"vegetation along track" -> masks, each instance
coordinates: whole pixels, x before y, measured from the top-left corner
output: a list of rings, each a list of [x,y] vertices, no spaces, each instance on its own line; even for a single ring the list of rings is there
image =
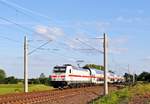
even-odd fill
[[[61,90],[45,91],[37,92],[27,93],[13,94],[5,95],[1,95],[0,98],[0,104],[86,104],[92,100],[103,94],[103,86],[94,86],[90,87],[79,88],[69,89]],[[117,88],[112,86],[111,85],[110,90],[113,90]]]

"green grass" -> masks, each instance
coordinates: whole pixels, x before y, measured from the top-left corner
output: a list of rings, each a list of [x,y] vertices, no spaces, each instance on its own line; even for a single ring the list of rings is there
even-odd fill
[[[124,88],[124,89],[117,91],[113,92],[110,94],[101,98],[93,103],[94,104],[119,104],[119,102],[121,102],[125,100],[128,100],[129,95],[130,97],[128,90],[128,88]]]
[[[11,93],[18,93],[23,92],[23,84],[0,84],[0,95]],[[29,92],[42,91],[47,90],[51,90],[54,89],[50,86],[46,86],[41,84],[36,84],[38,85],[32,84],[34,85],[29,85]]]
[[[108,95],[103,97],[92,103],[93,104],[127,104],[134,95],[139,94],[141,95],[145,93],[150,92],[150,84],[138,84],[132,87],[127,87],[123,89],[116,91],[113,92]]]

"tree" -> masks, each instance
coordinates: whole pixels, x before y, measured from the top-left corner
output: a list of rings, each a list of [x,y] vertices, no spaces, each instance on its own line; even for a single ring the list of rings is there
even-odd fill
[[[36,78],[31,78],[33,79],[29,79],[29,84],[40,84],[40,82],[39,78],[34,79]]]
[[[100,70],[104,70],[104,66],[100,65],[91,64],[87,64],[83,67],[94,68]]]
[[[6,74],[4,70],[0,69],[0,80],[3,80],[6,76]]]
[[[133,75],[129,74],[130,73],[125,73],[124,77],[126,82],[132,83],[131,82],[133,79]]]
[[[150,73],[146,72],[142,72],[138,77],[138,79],[137,77],[138,81],[149,81],[150,83]]]
[[[39,78],[45,78],[45,77],[44,73],[41,73]]]
[[[48,82],[48,78],[39,78],[40,84],[45,84],[46,86]]]
[[[5,84],[17,84],[18,82],[18,80],[13,76],[12,76],[5,78],[4,81]]]

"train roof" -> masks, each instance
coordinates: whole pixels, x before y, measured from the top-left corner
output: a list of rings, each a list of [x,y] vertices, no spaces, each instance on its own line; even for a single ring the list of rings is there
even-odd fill
[[[103,70],[99,70],[94,68],[88,68],[92,70],[93,70],[98,74],[103,74],[105,72]]]

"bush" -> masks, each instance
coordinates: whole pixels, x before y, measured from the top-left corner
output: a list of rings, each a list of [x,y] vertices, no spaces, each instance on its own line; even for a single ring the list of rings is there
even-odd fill
[[[146,72],[142,72],[138,77],[138,81],[146,81],[150,82],[150,73]]]
[[[10,77],[4,79],[4,84],[17,84],[18,82],[18,81],[14,76],[10,76]]]

